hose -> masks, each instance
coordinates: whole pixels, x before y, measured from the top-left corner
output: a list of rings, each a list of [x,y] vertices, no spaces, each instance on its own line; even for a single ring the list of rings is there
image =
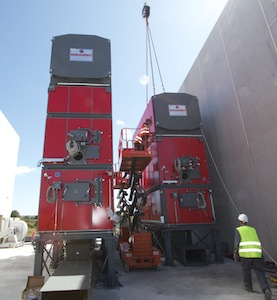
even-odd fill
[[[54,186],[49,186],[46,191],[46,199],[48,203],[54,203],[56,201],[57,197],[57,190],[52,187]]]
[[[202,210],[206,209],[207,206],[204,194],[201,192],[197,192],[197,198],[198,208],[200,209],[204,209]]]
[[[181,174],[182,170],[182,166],[181,161],[179,158],[176,158],[174,161],[174,167],[177,173],[180,174]]]
[[[76,141],[72,140],[69,140],[66,144],[66,148],[69,153],[70,156],[73,157],[74,157],[79,153],[80,149],[80,148]]]
[[[235,209],[237,213],[238,215],[239,213],[239,211],[235,204],[225,183],[218,168],[211,151],[208,143],[206,139],[206,137],[202,128],[202,125],[200,128],[205,144],[207,147],[207,149],[212,161],[218,175],[224,189],[230,201]]]

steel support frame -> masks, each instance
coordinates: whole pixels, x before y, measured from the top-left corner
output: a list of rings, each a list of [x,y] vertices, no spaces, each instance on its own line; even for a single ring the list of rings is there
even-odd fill
[[[149,229],[155,231],[160,230],[164,244],[165,260],[165,265],[170,266],[174,266],[173,250],[172,240],[172,236],[174,232],[193,232],[198,239],[197,245],[199,243],[203,243],[207,249],[209,249],[214,252],[215,256],[216,262],[221,263],[223,262],[223,258],[220,243],[219,234],[219,230],[216,224],[186,224],[178,225],[162,224],[158,224],[143,222],[147,227]],[[209,232],[201,239],[194,231],[196,230],[204,230]],[[205,238],[210,235],[213,242],[211,250],[208,245],[204,242]]]
[[[102,238],[104,242],[106,250],[106,257],[105,262],[107,265],[107,273],[108,271],[107,283],[108,287],[112,288],[116,286],[117,282],[116,272],[115,251],[116,239],[112,231],[97,231],[93,232],[61,232],[57,233],[53,232],[44,232],[39,234],[35,241],[36,246],[34,266],[34,275],[42,275],[45,266],[49,276],[49,270],[47,269],[46,262],[43,257],[45,251],[47,255],[46,261],[50,256],[50,259],[53,259],[46,248],[46,244],[53,244],[58,241],[81,240],[94,240],[97,238]]]

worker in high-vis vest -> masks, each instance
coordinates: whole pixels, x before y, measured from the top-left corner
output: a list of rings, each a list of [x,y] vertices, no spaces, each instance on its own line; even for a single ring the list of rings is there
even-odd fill
[[[248,217],[244,214],[241,214],[237,217],[240,223],[240,227],[237,227],[235,233],[234,248],[234,252],[233,254],[234,260],[241,262],[243,275],[244,285],[244,289],[249,292],[253,292],[251,270],[253,269],[255,272],[260,286],[264,294],[266,300],[271,300],[271,291],[263,269],[262,246],[256,231],[255,228],[251,227],[247,225],[248,221]]]
[[[140,130],[140,135],[142,139],[142,146],[143,150],[146,150],[148,147],[149,143],[150,129],[149,127],[151,123],[151,120],[149,119],[147,119],[143,124]]]
[[[143,149],[142,142],[143,142],[141,137],[139,133],[135,138],[134,141],[134,146],[135,150],[141,150]]]
[[[149,127],[151,123],[151,121],[150,119],[146,119],[146,120],[142,125],[134,140],[134,146],[135,150],[146,150],[149,144],[150,129]]]

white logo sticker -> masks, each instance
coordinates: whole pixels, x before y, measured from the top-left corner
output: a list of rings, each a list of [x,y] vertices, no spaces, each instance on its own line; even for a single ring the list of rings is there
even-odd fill
[[[69,56],[70,61],[78,61],[93,62],[93,49],[84,49],[70,48],[70,58]]]
[[[187,116],[187,112],[186,105],[168,105],[169,113],[170,116]]]

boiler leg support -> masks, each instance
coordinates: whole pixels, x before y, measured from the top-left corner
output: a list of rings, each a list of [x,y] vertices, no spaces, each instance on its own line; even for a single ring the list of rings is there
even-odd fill
[[[172,266],[174,266],[174,262],[172,252],[172,247],[171,236],[171,232],[169,231],[164,231],[165,250],[166,256],[165,265]]]
[[[107,251],[108,259],[107,264],[108,262],[108,286],[111,288],[115,287],[117,283],[116,271],[115,262],[115,251],[116,253],[115,245],[116,243],[115,238],[112,237],[112,238],[105,239],[105,244]]]
[[[35,254],[34,271],[34,275],[42,275],[42,271],[43,255],[43,243],[41,239],[37,239],[39,240],[36,240],[36,250]]]
[[[219,236],[219,232],[218,230],[214,230],[212,231],[214,243],[214,248],[216,259],[218,263],[223,263],[223,257],[221,249],[220,241]]]

